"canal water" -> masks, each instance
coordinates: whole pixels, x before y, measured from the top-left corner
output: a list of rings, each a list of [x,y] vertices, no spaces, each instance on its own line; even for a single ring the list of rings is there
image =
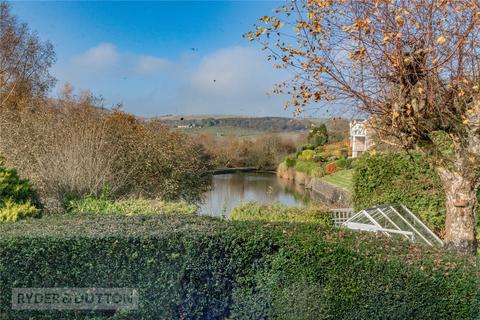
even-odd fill
[[[199,209],[199,215],[224,216],[228,216],[233,208],[249,202],[255,202],[265,204],[279,203],[291,206],[303,206],[313,202],[321,202],[320,196],[314,192],[287,180],[278,178],[275,174],[269,173],[247,172],[237,172],[233,173],[216,175],[212,176],[212,189],[205,194]]]

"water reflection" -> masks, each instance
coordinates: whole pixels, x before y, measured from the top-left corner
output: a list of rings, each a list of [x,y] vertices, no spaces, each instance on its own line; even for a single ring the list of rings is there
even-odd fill
[[[290,206],[300,206],[305,205],[311,202],[321,202],[320,198],[316,193],[295,184],[287,180],[277,178],[274,174],[266,173],[255,173],[251,172],[245,173],[240,172],[236,173],[217,175],[212,178],[212,189],[205,194],[198,213],[202,215],[227,216],[233,208],[248,202],[255,202],[267,204],[278,202]]]

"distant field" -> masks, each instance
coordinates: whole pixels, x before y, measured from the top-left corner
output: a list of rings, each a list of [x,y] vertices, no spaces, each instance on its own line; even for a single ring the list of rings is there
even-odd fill
[[[319,179],[321,180],[341,188],[345,189],[349,191],[352,191],[353,187],[353,169],[349,169],[351,170],[342,170],[330,175],[325,176]]]
[[[211,118],[215,119],[236,118],[248,118],[248,116],[228,115],[217,115],[201,114],[199,115],[178,115],[162,116],[157,118],[160,120],[181,120],[181,119],[185,121],[194,120],[198,120]]]
[[[215,135],[230,136],[240,137],[243,136],[252,136],[265,133],[265,131],[258,130],[250,128],[244,128],[229,126],[211,126],[209,127],[197,128],[179,129],[189,134],[199,134],[203,133]]]
[[[153,119],[150,121],[158,121],[164,125],[171,128],[189,128],[185,132],[204,133],[244,135],[255,135],[262,132],[292,132],[308,130],[319,123],[324,121],[327,125],[331,138],[335,141],[341,140],[337,135],[343,136],[348,129],[348,121],[343,119],[339,120],[275,117],[271,116],[267,117],[248,117],[222,116],[210,117],[207,115],[199,115],[195,116],[166,116]],[[232,128],[239,128],[244,130],[237,130]]]
[[[252,137],[260,135],[269,134],[274,134],[283,136],[288,137],[295,137],[299,135],[306,134],[307,130],[301,131],[273,132],[262,130],[255,129],[251,128],[245,128],[229,126],[210,126],[212,127],[194,128],[176,129],[182,131],[188,134],[206,134],[217,135],[227,137]]]

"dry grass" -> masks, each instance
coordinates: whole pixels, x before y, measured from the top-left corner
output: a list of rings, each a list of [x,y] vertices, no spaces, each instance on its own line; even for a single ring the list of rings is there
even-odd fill
[[[347,149],[349,153],[350,156],[351,154],[350,142],[348,138],[343,140],[338,142],[333,143],[329,143],[323,146],[324,149],[323,154],[328,155],[340,157],[341,155],[341,150],[343,149]]]

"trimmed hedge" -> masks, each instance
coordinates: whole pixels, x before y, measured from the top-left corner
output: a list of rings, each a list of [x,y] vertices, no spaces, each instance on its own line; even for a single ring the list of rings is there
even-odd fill
[[[183,216],[64,215],[0,225],[0,319],[277,319],[473,319],[479,317],[477,268],[473,259],[448,254],[438,249],[418,247],[406,242],[376,238],[368,233],[355,233],[344,230],[327,228],[318,224],[272,223],[225,221],[205,217]],[[140,295],[140,309],[120,312],[104,311],[12,311],[10,307],[11,291],[13,287],[119,287],[138,288]]]
[[[409,154],[403,153],[390,153],[362,156],[356,161],[353,179],[353,199],[355,210],[359,210],[381,204],[400,202],[404,204],[426,222],[429,227],[439,232],[443,229],[445,220],[445,197],[439,179],[434,170],[422,156],[414,153]]]

